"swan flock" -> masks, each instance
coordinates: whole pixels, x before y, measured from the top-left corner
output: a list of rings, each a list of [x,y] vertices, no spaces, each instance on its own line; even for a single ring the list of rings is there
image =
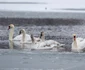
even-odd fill
[[[64,44],[60,44],[59,42],[52,40],[45,40],[45,36],[44,32],[41,32],[40,37],[35,37],[31,34],[27,34],[25,30],[26,29],[21,29],[19,33],[19,35],[17,35],[17,36],[13,38],[14,34],[14,28],[15,28],[13,24],[10,24],[8,28],[9,32],[9,41],[13,41],[15,45],[21,46],[21,44],[24,44],[26,48],[30,48],[31,47],[33,49],[45,49],[43,50],[47,49],[51,49],[56,48],[56,49],[60,47],[64,46]]]
[[[44,32],[42,32],[40,33],[40,37],[34,37],[33,34],[27,34],[25,30],[26,29],[21,29],[19,33],[19,35],[17,35],[17,36],[13,38],[14,32],[14,28],[15,28],[13,24],[10,24],[8,28],[9,32],[9,41],[13,41],[16,46],[17,44],[20,48],[21,44],[24,44],[26,48],[37,49],[42,49],[40,50],[45,49],[43,50],[47,49],[45,50],[50,49],[55,49],[62,48],[65,49],[61,46],[63,46],[66,44],[61,44],[58,42],[54,40],[47,40],[46,41]],[[85,39],[81,38],[77,38],[75,33],[73,36],[73,40],[72,44],[71,49],[73,52],[83,52],[85,49]]]

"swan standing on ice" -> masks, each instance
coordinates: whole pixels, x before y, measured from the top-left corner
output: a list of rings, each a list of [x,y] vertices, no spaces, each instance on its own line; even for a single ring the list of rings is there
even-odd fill
[[[18,35],[14,38],[13,39],[14,31],[14,25],[12,24],[10,24],[8,28],[9,30],[9,40],[12,41],[24,41],[22,42],[29,40],[31,40],[30,35],[26,34],[26,32],[23,28],[20,32],[22,33],[19,35]]]
[[[81,38],[76,38],[76,33],[75,35],[74,33],[73,38],[72,48],[71,48],[73,52],[81,52],[85,51],[85,39]]]

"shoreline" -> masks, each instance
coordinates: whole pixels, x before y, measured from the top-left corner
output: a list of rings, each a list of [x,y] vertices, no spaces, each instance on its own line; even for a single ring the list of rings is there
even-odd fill
[[[27,12],[23,11],[22,12],[16,11],[0,11],[0,18],[23,18],[27,19],[28,17],[28,19],[33,18],[41,18],[42,19],[46,18],[53,19],[51,18],[55,19],[59,19],[57,18],[64,19],[85,19],[85,13],[75,13],[71,12],[73,13],[69,12],[38,12],[34,11],[36,12],[30,11],[25,11]]]

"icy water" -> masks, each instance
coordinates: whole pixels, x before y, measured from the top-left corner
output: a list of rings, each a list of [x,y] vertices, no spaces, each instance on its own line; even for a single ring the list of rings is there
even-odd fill
[[[84,70],[85,68],[85,53],[78,53],[64,52],[48,51],[47,50],[41,51],[28,51],[27,49],[25,50],[20,50],[6,49],[7,50],[1,49],[0,52],[0,70]]]
[[[9,18],[9,19],[7,18],[3,19],[5,18],[0,18],[0,70],[84,70],[85,68],[85,53],[74,53],[70,51],[71,49],[72,38],[72,34],[76,33],[78,37],[82,37],[85,38],[85,33],[84,35],[85,29],[85,22],[84,24],[85,20],[83,19],[77,19],[79,20],[73,19],[48,19],[50,20],[46,19],[47,20],[43,19],[21,19],[15,18],[17,19],[13,18],[14,19]],[[23,28],[27,30],[25,31],[29,34],[33,34],[33,35],[38,37],[41,31],[44,31],[45,33],[46,38],[47,40],[50,39],[55,40],[66,45],[63,47],[67,48],[65,50],[61,52],[50,50],[32,50],[20,48],[17,47],[19,46],[16,46],[8,41],[8,29],[7,31],[8,26],[11,22],[12,23],[15,25],[14,36],[14,37],[18,35],[19,34],[19,30]]]

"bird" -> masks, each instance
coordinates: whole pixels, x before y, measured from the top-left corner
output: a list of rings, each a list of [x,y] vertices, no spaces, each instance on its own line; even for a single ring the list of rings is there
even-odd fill
[[[58,42],[54,40],[45,40],[45,35],[43,31],[42,31],[40,35],[41,42],[42,40],[44,42],[48,45],[54,45],[56,47],[60,47],[65,45],[66,44],[61,44]]]
[[[32,45],[34,49],[42,49],[47,50],[48,49],[52,50],[54,48],[63,48],[61,46],[65,45],[64,44],[60,44],[59,42],[52,40],[45,40],[45,37],[44,32],[41,32],[40,37],[40,41],[38,42],[35,40],[33,35],[31,35],[31,39],[33,44]],[[35,46],[35,47],[34,48],[34,46]]]
[[[46,44],[44,41],[41,41],[37,42],[32,34],[31,33],[31,38],[32,42],[31,45],[31,49],[40,50],[50,50],[54,47],[51,45]]]
[[[76,34],[73,34],[73,38],[72,47],[71,48],[72,52],[84,52],[85,50],[85,39],[78,37],[77,39]]]
[[[11,24],[8,26],[9,34],[9,40],[12,41],[19,41],[23,40],[21,41],[31,40],[30,35],[28,33],[27,35],[25,29],[20,30],[20,35],[17,35],[17,36],[13,38],[14,32],[14,28],[15,28],[13,24]]]

